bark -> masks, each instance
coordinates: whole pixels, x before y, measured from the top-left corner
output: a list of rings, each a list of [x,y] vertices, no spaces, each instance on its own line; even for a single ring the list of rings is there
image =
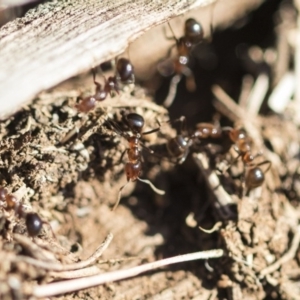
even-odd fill
[[[175,32],[180,36],[184,20],[190,15],[200,19],[207,33],[212,15],[216,24],[225,19],[233,19],[221,9],[223,3],[227,7],[226,11],[238,16],[249,9],[258,5],[262,0],[241,1],[241,5],[238,9],[237,3],[218,1],[213,10],[206,10],[206,16],[200,17],[204,6],[216,0],[188,0],[184,1],[166,0],[149,1],[145,0],[130,1],[126,0],[105,1],[89,0],[58,0],[42,4],[31,10],[23,17],[8,23],[0,29],[0,80],[1,104],[0,119],[3,119],[19,109],[25,104],[30,102],[39,92],[52,87],[71,77],[79,74],[102,62],[113,58],[124,50],[130,45],[130,54],[133,64],[137,63],[137,73],[143,74],[160,57],[166,52],[171,43],[165,41],[161,28],[157,28],[131,46],[131,43],[151,28],[163,23],[172,18],[193,10],[193,13],[186,14],[173,23]],[[222,13],[217,13],[218,9]]]

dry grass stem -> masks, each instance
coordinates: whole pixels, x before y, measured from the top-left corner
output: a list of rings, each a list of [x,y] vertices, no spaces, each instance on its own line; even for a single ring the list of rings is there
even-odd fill
[[[89,277],[62,282],[48,284],[34,287],[33,290],[32,295],[39,298],[44,297],[49,297],[70,292],[73,292],[82,289],[93,287],[102,284],[125,279],[150,271],[169,265],[174,264],[201,259],[205,259],[218,258],[224,256],[224,251],[221,249],[215,249],[217,250],[212,250],[193,253],[182,255],[177,256],[165,259],[135,267],[128,269],[112,272],[107,272],[107,273]]]

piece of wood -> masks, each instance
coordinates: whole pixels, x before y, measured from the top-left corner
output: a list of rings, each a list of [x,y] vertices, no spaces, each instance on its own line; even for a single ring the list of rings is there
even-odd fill
[[[65,0],[44,3],[31,10],[23,17],[8,23],[0,29],[0,83],[1,99],[0,120],[5,118],[33,99],[39,92],[52,87],[71,77],[81,73],[106,60],[112,59],[126,49],[128,45],[150,28],[162,23],[169,19],[196,8],[207,5],[216,0],[197,0],[181,1],[169,0],[151,1],[139,0],[135,1],[123,0],[110,1],[86,0],[77,0],[71,1]],[[148,45],[148,50],[153,49],[155,57],[171,44],[166,42],[161,48],[158,41],[153,40]],[[263,0],[250,0],[242,2],[244,11],[256,5]],[[133,51],[135,58],[143,57],[143,52],[137,49]],[[147,62],[144,67],[156,61],[144,57]],[[182,18],[180,25],[181,29],[185,18]],[[174,26],[175,33],[178,26]],[[204,25],[205,29],[210,27]]]

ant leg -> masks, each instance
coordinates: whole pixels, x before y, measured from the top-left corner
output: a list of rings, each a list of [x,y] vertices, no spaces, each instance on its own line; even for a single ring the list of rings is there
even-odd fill
[[[115,210],[119,204],[120,203],[122,191],[127,185],[130,181],[126,181],[128,182],[125,184],[119,189],[118,196],[117,200],[112,209],[112,211],[116,211]]]
[[[118,124],[117,124],[111,119],[107,119],[106,121],[111,127],[110,129],[114,130],[118,135],[125,138],[126,139],[130,138],[129,137],[129,135],[120,128]]]
[[[42,225],[43,224],[49,225],[48,226],[51,232],[54,239],[56,239],[56,236],[49,222],[45,221],[42,221]]]
[[[142,135],[147,135],[152,133],[157,132],[161,129],[160,128],[161,127],[156,128],[152,130],[142,133]]]
[[[155,192],[160,195],[164,195],[165,193],[165,191],[163,190],[161,190],[155,187],[150,181],[146,179],[142,179],[138,177],[137,178],[138,180],[149,185],[152,189]]]
[[[141,146],[152,154],[154,153],[154,151],[148,147],[142,142],[140,140],[140,144]]]
[[[271,167],[272,166],[272,162],[268,160],[267,160],[265,161],[264,161],[260,163],[259,163],[255,166],[258,166],[256,167],[268,164],[267,168],[264,170],[264,173],[268,172],[268,171]]]
[[[125,153],[130,149],[125,149],[122,153],[120,158],[119,163],[122,163],[122,161],[124,157]]]
[[[158,119],[156,119],[156,121],[159,127],[156,128],[152,130],[145,132],[142,133],[142,135],[147,135],[152,133],[157,132],[160,130],[161,125]]]
[[[186,159],[189,153],[189,148],[187,148],[185,152],[178,162],[178,164],[182,164]]]

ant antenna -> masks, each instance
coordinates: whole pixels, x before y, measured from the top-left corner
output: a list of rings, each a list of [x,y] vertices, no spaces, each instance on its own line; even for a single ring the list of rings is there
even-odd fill
[[[169,27],[172,33],[173,37],[177,42],[179,40],[177,39],[175,34],[168,20],[167,22]]]

